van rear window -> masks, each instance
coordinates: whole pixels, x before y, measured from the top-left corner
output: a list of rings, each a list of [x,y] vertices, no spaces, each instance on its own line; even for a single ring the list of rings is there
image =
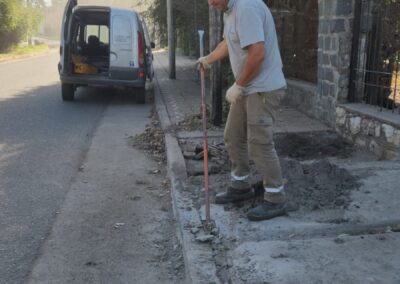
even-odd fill
[[[131,44],[132,40],[131,38],[132,32],[131,23],[128,17],[117,15],[115,16],[114,16],[112,20],[113,38],[112,37],[113,43],[124,44]]]
[[[88,43],[88,41],[89,37],[93,35],[97,37],[100,41],[101,42],[105,44],[109,44],[109,30],[108,26],[102,25],[86,25],[85,28],[85,42]]]

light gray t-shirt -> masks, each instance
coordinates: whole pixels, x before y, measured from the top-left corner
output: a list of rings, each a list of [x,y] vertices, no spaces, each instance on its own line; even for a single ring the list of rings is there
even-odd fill
[[[271,13],[267,6],[260,0],[230,0],[228,4],[228,9],[224,14],[224,37],[228,46],[231,65],[235,78],[239,76],[247,59],[248,52],[247,47],[252,44],[260,42],[264,42],[265,50],[265,58],[259,72],[245,88],[245,94],[247,95],[259,92],[267,92],[272,91],[286,87],[286,81],[282,69],[282,62],[278,44],[274,21]]]

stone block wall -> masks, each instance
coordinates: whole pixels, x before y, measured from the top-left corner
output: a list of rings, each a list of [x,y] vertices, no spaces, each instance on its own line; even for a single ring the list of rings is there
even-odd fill
[[[350,72],[350,62],[353,36],[352,31],[354,16],[353,10],[354,8],[354,0],[318,0],[319,6],[318,57],[318,69],[317,98],[315,99],[313,108],[315,116],[330,125],[334,127],[336,119],[336,103],[347,102]]]
[[[343,137],[361,147],[366,148],[375,154],[378,159],[387,160],[392,160],[400,158],[400,123],[395,123],[372,116],[370,114],[366,115],[367,112],[363,111],[355,111],[351,105],[347,106],[343,105],[336,108],[336,131]]]
[[[349,85],[350,71],[350,66],[352,47],[354,12],[354,0],[318,0],[318,29],[314,31],[318,37],[317,63],[317,67],[315,71],[317,78],[315,88],[309,85],[289,80],[286,103],[294,106],[308,114],[318,119],[334,128],[336,121],[336,104],[347,102]],[[314,29],[310,28],[308,32],[312,33]],[[312,37],[314,35],[306,35],[305,38]],[[283,14],[282,10],[277,15]],[[296,79],[305,79],[300,77]]]
[[[284,105],[288,105],[294,107],[304,113],[310,116],[314,116],[314,113],[310,107],[311,106],[316,104],[317,92],[317,88],[316,84],[298,80],[287,79],[287,90],[286,95],[283,102]]]

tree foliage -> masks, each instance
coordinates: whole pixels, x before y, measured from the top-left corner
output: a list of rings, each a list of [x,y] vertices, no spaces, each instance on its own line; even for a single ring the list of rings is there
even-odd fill
[[[44,6],[43,0],[0,0],[0,51],[7,51],[13,46],[19,43],[24,37],[31,36],[35,34],[42,20],[42,9]]]

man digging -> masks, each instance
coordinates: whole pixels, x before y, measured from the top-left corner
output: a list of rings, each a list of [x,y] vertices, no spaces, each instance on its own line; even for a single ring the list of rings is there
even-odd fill
[[[255,163],[257,170],[263,176],[264,194],[264,202],[248,211],[248,218],[252,221],[266,220],[285,214],[286,199],[279,160],[274,146],[273,135],[273,125],[279,104],[285,93],[286,83],[282,70],[282,62],[279,50],[275,26],[270,10],[261,0],[208,0],[208,4],[224,13],[224,38],[219,44],[216,49],[206,56],[197,60],[205,69],[209,69],[213,63],[229,56],[231,67],[235,77],[235,82],[228,90],[226,94],[226,100],[231,103],[224,134],[225,145],[232,163],[231,176],[231,184],[227,191],[216,196],[216,204],[222,204],[255,198],[254,190],[249,181],[249,156]]]

